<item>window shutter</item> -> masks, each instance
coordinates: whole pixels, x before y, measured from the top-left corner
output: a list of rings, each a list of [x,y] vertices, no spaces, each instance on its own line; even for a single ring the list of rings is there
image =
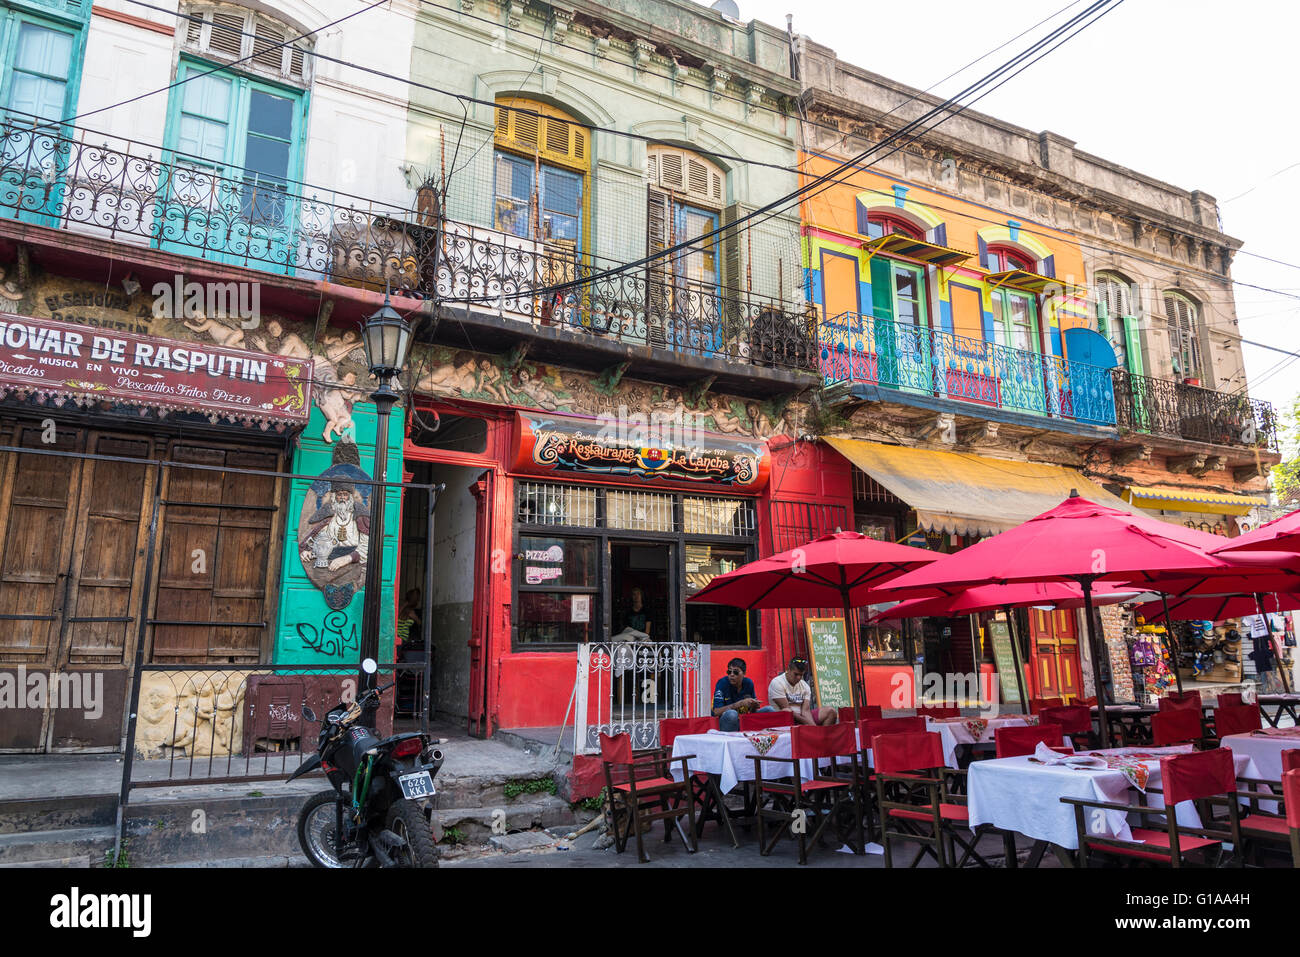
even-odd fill
[[[946,228],[946,224],[940,224],[931,231],[933,237],[931,241],[938,245],[947,246]]]
[[[894,317],[893,309],[892,270],[889,260],[881,256],[874,256],[870,262],[871,284],[873,314],[874,318],[892,321]]]
[[[661,158],[661,174],[660,185],[666,188],[681,191],[685,191],[685,185],[681,154],[675,153],[662,153]]]
[[[722,263],[723,303],[728,323],[737,323],[742,319],[740,308],[748,291],[747,279],[744,268],[743,244],[745,231],[736,229],[725,229],[721,236],[723,258]],[[739,204],[733,203],[724,208],[720,223],[725,227],[734,224],[742,214]]]
[[[1123,334],[1126,345],[1128,371],[1136,375],[1145,375],[1137,318],[1125,316],[1120,321],[1123,327]]]
[[[979,265],[985,268],[989,268],[987,263],[988,249],[988,244],[983,238],[977,236],[978,247],[977,252]]]
[[[201,41],[201,36],[204,24],[203,19],[192,19],[187,21],[186,43],[195,46],[199,45]]]
[[[665,331],[669,309],[668,267],[665,261],[659,260],[647,266],[647,341],[649,345],[663,347],[666,342]],[[647,256],[653,256],[662,252],[670,246],[672,209],[668,195],[650,186],[647,191]]]
[[[589,145],[589,132],[566,114],[545,104],[525,99],[511,97],[500,99],[496,108],[495,141],[497,146],[556,165],[586,171],[588,167]]]
[[[243,30],[245,23],[243,16],[213,12],[209,45],[209,49],[236,58],[242,57]]]
[[[258,21],[253,42],[253,55],[252,62],[257,65],[278,72],[283,72],[285,49],[282,45],[286,38],[283,32],[264,22]]]

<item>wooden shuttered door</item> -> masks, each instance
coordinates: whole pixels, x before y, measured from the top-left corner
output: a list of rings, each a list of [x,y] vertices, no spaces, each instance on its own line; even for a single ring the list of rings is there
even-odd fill
[[[1164,303],[1170,338],[1171,352],[1178,366],[1177,371],[1184,376],[1199,376],[1201,362],[1197,326],[1196,306],[1183,296],[1168,292],[1164,296]]]
[[[666,342],[666,328],[670,305],[670,290],[673,274],[672,263],[660,258],[647,266],[647,333],[649,345],[663,347]],[[647,189],[647,256],[655,256],[676,243],[674,224],[674,213],[669,195],[653,187]]]
[[[262,659],[269,636],[269,606],[283,526],[281,518],[281,481],[273,475],[253,475],[215,470],[225,467],[275,472],[279,467],[278,453],[215,448],[178,443],[169,450],[172,462],[214,467],[205,469],[169,468],[160,530],[157,596],[152,619],[151,660],[156,663],[255,663]]]

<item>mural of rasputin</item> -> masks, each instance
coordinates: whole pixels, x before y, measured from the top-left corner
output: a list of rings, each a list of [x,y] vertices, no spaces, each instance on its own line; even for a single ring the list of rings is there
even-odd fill
[[[329,607],[336,610],[346,608],[357,591],[363,589],[370,534],[369,502],[373,487],[362,483],[371,478],[361,467],[358,447],[351,442],[344,441],[334,444],[331,463],[310,486],[303,504],[298,530],[298,542],[301,561],[308,578],[322,592]]]

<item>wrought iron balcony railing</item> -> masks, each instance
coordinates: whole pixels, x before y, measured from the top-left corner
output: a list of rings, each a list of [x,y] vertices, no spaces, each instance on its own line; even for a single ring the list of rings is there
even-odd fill
[[[1120,428],[1136,432],[1174,437],[1222,445],[1278,450],[1277,422],[1272,403],[1239,394],[1226,393],[1113,369],[1116,421]]]
[[[821,373],[826,384],[843,381],[868,383],[907,392],[1036,415],[1077,420],[1092,424],[1115,425],[1115,408],[1112,379],[1106,369],[973,338],[849,312],[825,321],[819,326]]]
[[[458,299],[471,310],[685,354],[780,368],[817,371],[815,315],[802,305],[680,276],[666,266],[594,278],[612,266],[562,243],[522,239],[500,231],[440,220],[435,214],[379,204],[346,194],[313,192],[302,184],[260,179],[254,173],[175,154],[155,159],[147,148],[124,139],[8,118],[0,122],[0,216],[132,242],[217,262],[380,289],[387,285],[454,304]],[[531,290],[578,281],[570,291],[545,299]]]

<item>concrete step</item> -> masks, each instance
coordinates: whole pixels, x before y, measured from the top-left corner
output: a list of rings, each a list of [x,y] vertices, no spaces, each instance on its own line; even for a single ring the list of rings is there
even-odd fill
[[[0,801],[0,834],[23,834],[36,825],[45,831],[68,827],[105,827],[117,824],[117,794],[84,794],[67,797],[19,798]]]
[[[105,853],[112,850],[115,838],[114,826],[102,827],[82,827],[0,834],[0,865],[29,866],[60,866],[58,862],[74,860],[86,862],[68,866],[100,866],[104,861]]]
[[[497,808],[489,807],[438,808],[434,811],[435,833],[441,843],[447,841],[447,831],[454,828],[460,842],[471,844],[487,843],[494,834],[494,824],[499,830],[503,822],[506,832],[528,831],[537,828],[576,828],[594,816],[591,812],[572,809],[567,802],[552,795],[522,803],[505,804]]]

